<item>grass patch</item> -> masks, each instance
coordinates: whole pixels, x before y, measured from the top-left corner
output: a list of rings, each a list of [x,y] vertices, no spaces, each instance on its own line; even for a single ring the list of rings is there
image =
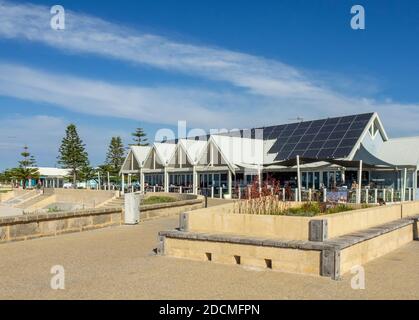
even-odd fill
[[[176,200],[176,199],[172,197],[166,196],[151,196],[147,198],[145,198],[142,202],[142,204],[146,205],[153,204],[168,203],[177,201]]]

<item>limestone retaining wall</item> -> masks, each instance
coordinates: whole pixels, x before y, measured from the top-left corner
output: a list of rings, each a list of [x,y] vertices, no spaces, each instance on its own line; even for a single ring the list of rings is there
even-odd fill
[[[203,261],[209,261],[217,263],[230,264],[263,268],[267,268],[278,271],[316,275],[320,275],[321,257],[321,252],[313,250],[302,250],[286,248],[277,248],[231,243],[223,243],[193,240],[185,240],[170,238],[166,238],[164,245],[164,254],[168,256]]]
[[[158,218],[178,215],[186,212],[203,208],[205,202],[201,199],[196,199],[196,195],[194,199],[188,200],[184,200],[173,202],[167,203],[163,203],[147,205],[140,205],[140,221],[148,220]]]
[[[193,232],[226,233],[250,236],[256,236],[273,237],[288,240],[304,240],[321,241],[381,225],[389,222],[419,214],[419,202],[406,203],[382,206],[377,206],[333,214],[310,217],[267,215],[245,214],[234,213],[234,203],[198,210],[180,215],[180,225],[182,230]],[[319,230],[315,230],[317,225]]]
[[[121,209],[95,209],[88,210],[69,212],[21,216],[0,218],[0,243],[15,241],[26,240],[42,237],[53,236],[61,234],[76,232],[101,228],[105,227],[121,225],[123,222],[123,213]]]
[[[366,263],[382,256],[392,251],[397,249],[413,240],[413,224],[411,224],[380,236],[357,244],[344,249],[340,253],[340,274],[342,275],[350,271],[353,267],[365,265]]]

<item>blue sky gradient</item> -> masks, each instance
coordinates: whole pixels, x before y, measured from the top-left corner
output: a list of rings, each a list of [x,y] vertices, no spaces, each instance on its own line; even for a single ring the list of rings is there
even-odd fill
[[[247,127],[283,123],[299,116],[307,119],[372,111],[379,113],[390,136],[419,135],[419,63],[419,1],[290,1],[161,1],[60,1],[66,10],[67,29],[58,33],[49,29],[50,6],[58,3],[47,1],[0,1],[0,169],[15,166],[22,146],[27,143],[41,166],[54,166],[66,125],[71,122],[77,124],[88,149],[92,165],[104,162],[107,145],[112,135],[121,135],[127,145],[131,141],[130,134],[139,124],[144,127],[152,139],[159,128],[175,128],[178,120],[186,120],[189,128]],[[350,7],[355,4],[363,4],[366,12],[366,30],[355,31],[350,28]],[[75,41],[81,36],[86,37],[84,42]],[[104,35],[112,35],[110,42]]]

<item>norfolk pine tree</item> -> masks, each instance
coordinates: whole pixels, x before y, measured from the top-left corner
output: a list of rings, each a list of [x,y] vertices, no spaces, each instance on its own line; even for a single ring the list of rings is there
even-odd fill
[[[70,169],[74,186],[76,183],[78,178],[81,177],[81,172],[85,173],[86,169],[89,165],[88,155],[85,149],[85,145],[78,135],[76,126],[74,124],[70,124],[66,129],[66,134],[62,141],[59,151],[58,162],[63,168]]]
[[[121,137],[117,136],[119,137],[112,137],[108,149],[104,168],[106,167],[110,174],[114,176],[117,176],[121,168],[125,158],[125,150],[122,141]]]
[[[141,127],[137,128],[135,132],[133,133],[132,134],[134,142],[135,143],[130,145],[137,146],[147,146],[149,145],[147,137],[147,135]]]

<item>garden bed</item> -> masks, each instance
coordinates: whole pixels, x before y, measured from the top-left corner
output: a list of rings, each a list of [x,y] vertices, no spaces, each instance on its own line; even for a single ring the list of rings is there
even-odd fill
[[[301,203],[296,203],[279,201],[276,197],[263,197],[254,199],[240,201],[236,201],[234,207],[234,213],[243,214],[270,215],[293,216],[308,217],[312,217],[338,213],[342,212],[351,211],[357,209],[362,209],[371,207],[373,205],[359,205],[336,203],[305,202]]]

